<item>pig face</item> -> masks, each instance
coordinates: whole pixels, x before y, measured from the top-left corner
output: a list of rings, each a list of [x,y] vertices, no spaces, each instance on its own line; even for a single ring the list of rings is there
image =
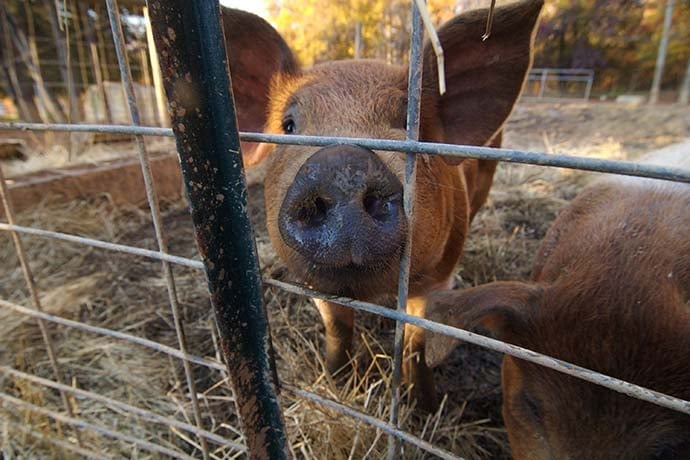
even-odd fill
[[[499,339],[687,401],[690,397],[690,240],[687,229],[690,224],[690,186],[646,179],[617,177],[603,180],[579,195],[560,215],[542,243],[533,268],[533,282],[496,282],[461,291],[439,291],[428,295],[426,318],[465,329],[480,325],[493,332]],[[507,355],[502,366],[503,415],[515,459],[609,459],[670,460],[690,458],[690,416],[652,404]],[[426,357],[430,365],[438,364],[452,349],[453,340],[433,333],[426,340]],[[675,152],[688,163],[687,148]],[[670,164],[661,158],[655,158],[654,164]]]
[[[412,231],[411,295],[419,294],[448,280],[458,261],[470,218],[486,197],[495,165],[485,174],[476,159],[459,163],[438,157],[419,156],[414,222],[407,222],[401,207],[405,157],[402,153],[373,151],[354,145],[333,145],[322,148],[283,145],[276,147],[245,145],[245,164],[249,166],[268,157],[265,184],[268,231],[276,251],[294,275],[317,290],[367,299],[396,292],[397,277],[401,248],[408,232]],[[266,23],[255,16],[233,10],[222,11],[240,129],[273,133],[404,139],[407,102],[407,68],[370,60],[329,62],[307,70],[300,69],[284,40]],[[487,10],[474,11],[455,18],[438,31],[445,53],[447,94],[439,96],[435,60],[430,46],[425,46],[421,131],[422,140],[486,146],[497,137],[521,90],[531,61],[532,38],[542,0],[527,0],[496,10],[492,34],[486,42],[481,39],[487,20]]]
[[[688,359],[690,320],[687,307],[668,286],[650,283],[640,288],[627,288],[623,294],[608,281],[596,286],[594,278],[585,279],[579,274],[568,274],[572,279],[551,285],[510,282],[497,282],[461,291],[438,291],[430,295],[426,311],[427,318],[465,329],[480,325],[494,333],[499,339],[664,393],[684,399],[690,398]],[[690,454],[690,416],[632,398],[600,386],[506,355],[502,367],[503,417],[508,433],[513,458],[520,460],[575,459],[606,459],[615,458],[647,460],[688,458]],[[454,340],[432,333],[426,342],[426,358],[431,366],[438,365],[452,348]],[[608,292],[616,292],[617,301],[602,296]]]
[[[334,145],[321,148],[281,145],[269,156],[265,183],[267,222],[270,237],[278,253],[295,275],[317,289],[332,293],[360,297],[381,291],[381,285],[395,286],[400,252],[408,227],[402,208],[402,186],[405,157],[398,153],[376,152],[354,145]],[[318,66],[310,71],[274,86],[271,98],[272,107],[266,128],[274,133],[405,139],[405,69],[371,61],[344,61],[327,65]]]

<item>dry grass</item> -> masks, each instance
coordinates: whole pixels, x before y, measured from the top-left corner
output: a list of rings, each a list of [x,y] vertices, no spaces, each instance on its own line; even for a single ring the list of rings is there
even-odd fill
[[[45,310],[72,319],[141,336],[172,346],[178,346],[159,262],[33,237],[23,236]],[[457,276],[458,287],[475,285],[498,279],[527,279],[536,248],[560,208],[573,198],[588,176],[570,171],[506,164],[500,166],[489,202],[475,220]],[[366,314],[358,314],[354,355],[355,371],[342,382],[335,383],[326,375],[321,357],[322,326],[318,313],[309,300],[269,287],[265,293],[280,378],[287,383],[319,393],[383,419],[388,419],[393,322]],[[133,344],[50,324],[49,329],[64,374],[72,385],[191,423],[193,419],[181,362]],[[463,344],[436,373],[437,387],[447,395],[438,414],[422,417],[405,398],[401,414],[405,429],[466,459],[508,458],[508,448],[500,414],[500,355]],[[580,106],[521,106],[508,129],[506,145],[543,151],[555,150],[586,155],[604,150],[616,157],[630,157],[657,145],[643,129],[633,141],[593,134],[607,114],[591,113]],[[291,446],[296,458],[382,458],[386,448],[386,436],[372,427],[284,392],[281,398]],[[20,224],[62,231],[155,250],[155,240],[148,213],[138,209],[116,209],[104,198],[54,207],[39,207],[19,217]],[[46,438],[73,440],[75,431],[48,418],[8,405],[1,406],[0,441],[5,457],[71,457],[69,453],[47,442]],[[218,358],[213,320],[202,272],[177,266],[174,270],[190,353],[213,359]],[[0,363],[47,378],[53,378],[37,323],[0,309]],[[147,422],[90,400],[73,400],[79,417],[199,458],[195,437],[164,425]],[[223,373],[194,364],[193,369],[202,408],[204,427],[236,441],[242,440],[231,391]],[[0,232],[0,298],[29,306],[26,289],[9,235]],[[172,254],[197,258],[185,202],[165,205],[165,230]],[[250,208],[264,274],[285,280],[287,273],[271,249],[263,219],[261,186],[250,188]],[[1,391],[60,412],[62,408],[59,393],[0,373]],[[155,458],[159,455],[91,433],[81,432],[83,445],[105,456]],[[229,449],[213,446],[213,458],[242,457]],[[404,458],[428,458],[425,454],[407,445]],[[672,141],[690,135],[686,127],[663,138]],[[592,136],[583,135],[584,115],[590,116]],[[17,425],[37,431],[41,436],[28,434]]]
[[[95,165],[107,160],[137,156],[137,147],[131,136],[119,136],[120,141],[111,143],[101,142],[94,142],[94,134],[88,133],[56,133],[40,132],[33,136],[21,131],[11,131],[0,135],[10,137],[18,137],[24,140],[27,146],[28,154],[26,158],[6,162],[3,166],[3,170],[8,178],[31,173],[44,169],[57,168],[75,165]],[[150,137],[145,140],[148,152],[172,152],[175,148],[174,139],[165,137]]]

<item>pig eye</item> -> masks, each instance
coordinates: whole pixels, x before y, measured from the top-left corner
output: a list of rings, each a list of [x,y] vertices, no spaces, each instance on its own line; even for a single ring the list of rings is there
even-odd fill
[[[285,118],[282,122],[282,128],[284,133],[287,134],[294,134],[296,131],[296,125],[294,121],[291,117],[287,117],[289,118]]]

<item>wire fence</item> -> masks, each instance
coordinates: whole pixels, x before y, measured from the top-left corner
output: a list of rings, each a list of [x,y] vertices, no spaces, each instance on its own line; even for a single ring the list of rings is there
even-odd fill
[[[594,80],[594,71],[590,69],[548,68],[532,68],[528,75],[528,82],[539,82],[535,92],[531,91],[533,85],[528,84],[525,92],[522,96],[533,97],[540,99],[547,97],[581,98],[586,101],[589,100]]]
[[[261,302],[256,256],[250,229],[233,250],[245,259],[234,270],[250,274],[250,279],[242,279],[241,273],[228,284],[245,285],[239,293],[219,287],[225,270],[232,274],[234,260],[215,260],[212,250],[202,245],[202,261],[170,254],[163,230],[161,213],[143,136],[177,136],[178,144],[201,150],[201,145],[185,144],[184,130],[141,126],[121,27],[117,0],[106,0],[123,83],[126,90],[132,125],[95,125],[0,123],[0,130],[103,132],[135,135],[157,244],[157,251],[16,224],[6,181],[0,169],[0,191],[7,223],[0,223],[0,230],[8,232],[12,237],[31,299],[32,308],[0,298],[0,309],[37,320],[41,330],[52,372],[52,379],[0,365],[0,375],[46,387],[59,392],[63,406],[61,410],[47,408],[6,393],[0,393],[0,405],[10,412],[25,411],[43,415],[72,428],[74,435],[70,441],[49,438],[40,432],[12,422],[13,429],[88,458],[102,458],[97,445],[90,445],[82,440],[83,433],[94,432],[144,450],[176,458],[215,457],[213,446],[224,446],[235,454],[269,453],[274,459],[286,455],[285,434],[276,393],[276,385],[292,395],[324,405],[376,427],[389,435],[389,458],[397,458],[400,440],[441,458],[453,459],[458,457],[400,429],[398,420],[399,386],[402,362],[403,324],[410,324],[532,362],[642,400],[690,415],[690,402],[667,395],[547,356],[471,332],[432,322],[405,313],[411,249],[409,237],[401,264],[397,309],[330,295],[273,279],[264,279],[263,283],[298,295],[327,300],[347,307],[396,320],[393,396],[389,421],[384,421],[312,392],[275,381],[269,353],[270,343]],[[91,325],[44,311],[22,240],[27,235],[160,261],[178,345],[173,347],[126,332]],[[184,421],[73,386],[55,351],[55,335],[50,333],[48,325],[56,325],[138,345],[143,348],[182,361],[187,392],[193,419]],[[513,150],[417,142],[421,80],[419,52],[422,40],[422,27],[417,10],[414,5],[407,137],[405,141],[251,133],[238,133],[233,119],[230,125],[235,130],[210,147],[226,155],[230,141],[238,155],[239,140],[316,146],[349,143],[372,149],[408,152],[405,182],[405,213],[411,218],[416,154],[443,155],[606,172],[690,183],[690,170],[635,163]],[[172,265],[206,270],[227,366],[220,361],[189,353]],[[234,382],[239,414],[243,417],[244,439],[229,439],[204,426],[203,406],[199,403],[193,364],[229,374]],[[86,421],[75,410],[76,399],[93,401],[149,423],[165,425],[189,434],[189,444],[195,448],[192,454],[121,432],[115,428]],[[183,24],[172,24],[171,11],[182,17],[192,9],[202,22],[218,25],[218,5],[211,0],[185,5],[182,1],[152,8],[152,21],[167,34]],[[223,42],[211,34],[220,32],[210,26],[210,31],[201,31],[197,44],[214,65],[213,71],[226,72]],[[244,321],[249,321],[249,338],[236,339],[247,331],[233,330],[228,318],[238,318],[238,311]],[[220,107],[221,117],[235,116],[229,92]],[[236,189],[235,198],[245,193],[241,167],[235,167]],[[219,235],[203,234],[197,225],[197,239],[212,246]],[[205,196],[190,191],[191,207],[203,206]],[[225,217],[227,225],[236,225],[241,216],[228,211]],[[257,363],[257,381],[243,374]],[[242,349],[243,356],[232,356],[230,342]],[[188,177],[186,152],[180,151],[183,169]],[[212,55],[213,42],[220,47],[223,56]],[[246,221],[245,202],[235,203]],[[211,187],[203,192],[217,197],[220,189]],[[181,58],[183,67],[193,65]],[[191,52],[178,50],[180,57]],[[256,437],[259,432],[264,436],[259,442]]]

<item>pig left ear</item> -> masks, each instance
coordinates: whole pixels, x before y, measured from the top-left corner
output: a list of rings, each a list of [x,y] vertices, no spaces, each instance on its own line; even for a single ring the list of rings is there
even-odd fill
[[[237,118],[240,130],[244,131],[259,132],[263,131],[267,116],[269,104],[269,89],[274,79],[280,76],[294,75],[300,72],[299,64],[289,47],[280,35],[268,22],[256,15],[240,10],[228,8],[221,8],[223,25]],[[242,148],[245,167],[253,166],[263,160],[272,149],[274,145],[253,143],[242,141]]]
[[[425,318],[437,322],[463,329],[469,329],[480,326],[494,333],[499,339],[515,343],[529,333],[528,321],[530,310],[541,301],[543,291],[541,287],[533,284],[518,282],[495,282],[473,288],[462,290],[437,291],[430,294],[427,299]],[[428,367],[434,367],[444,360],[458,344],[457,340],[446,335],[426,332],[425,355]]]
[[[422,101],[422,139],[432,141],[469,145],[488,145],[502,128],[521,92],[532,61],[532,48],[537,20],[544,0],[524,0],[519,2],[495,9],[492,28],[488,39],[483,40],[489,13],[488,9],[475,10],[458,16],[441,27],[438,33],[444,51],[445,63],[446,94],[439,96],[436,57],[429,42],[424,45],[424,93]],[[448,162],[456,164],[462,160],[446,158]],[[438,125],[442,126],[442,134],[437,131]]]

